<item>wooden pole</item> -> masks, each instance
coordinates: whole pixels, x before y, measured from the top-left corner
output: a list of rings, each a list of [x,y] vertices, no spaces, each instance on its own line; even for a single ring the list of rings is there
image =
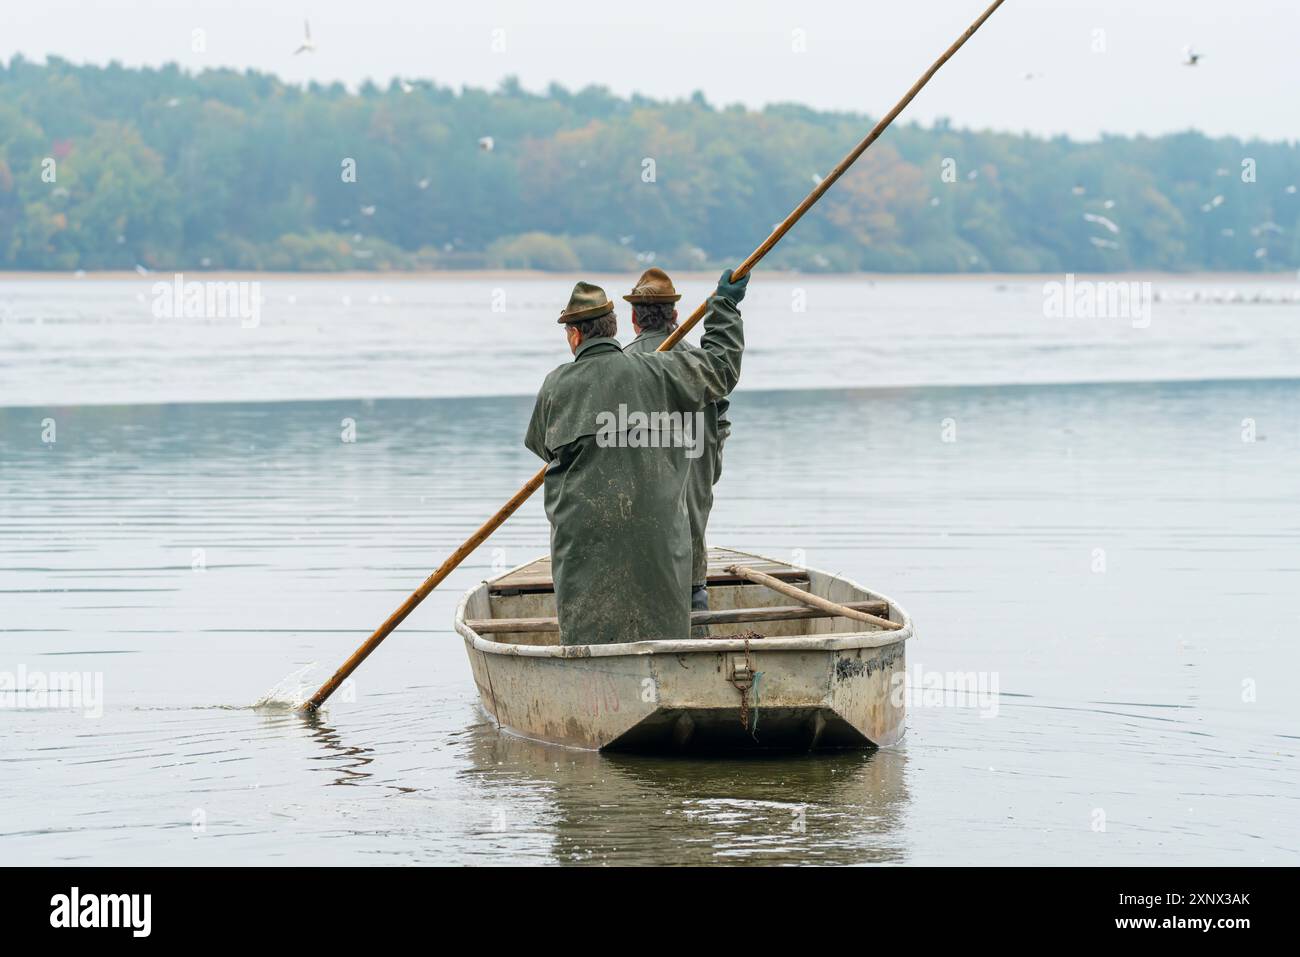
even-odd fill
[[[316,710],[395,628],[471,553],[481,544],[543,484],[546,469],[545,465],[498,511],[445,560],[315,693],[303,706],[303,710]],[[776,228],[732,274],[737,279],[747,275],[780,240],[883,132],[906,107],[935,74],[972,36],[1005,0],[995,0],[984,12],[929,68],[913,85],[904,96]],[[702,319],[707,310],[707,299],[664,340],[658,351],[670,350]]]
[[[897,630],[903,627],[902,623],[893,621],[844,605],[839,604],[805,591],[769,575],[738,565],[733,565],[726,568],[729,573],[767,587],[812,607],[820,609],[838,617],[843,617],[870,623],[887,630]]]
[[[315,693],[299,710],[315,711],[369,655],[461,562],[481,544],[543,484],[546,469],[545,465],[498,511],[445,560],[372,634]]]
[[[974,34],[1005,0],[995,0],[929,68],[913,85],[903,97],[808,195],[785,220],[778,224],[767,238],[733,273],[733,278],[739,279],[748,274],[821,197],[852,165],[906,107],[937,72]],[[685,336],[690,329],[702,319],[707,309],[707,301],[697,308],[661,345],[661,349],[670,349]]]

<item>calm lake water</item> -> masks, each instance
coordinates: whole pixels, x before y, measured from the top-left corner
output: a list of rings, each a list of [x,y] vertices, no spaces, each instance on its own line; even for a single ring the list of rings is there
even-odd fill
[[[865,755],[676,761],[567,751],[499,734],[481,711],[452,613],[460,594],[485,576],[546,550],[546,518],[535,498],[433,594],[357,673],[354,700],[335,699],[319,720],[249,706],[281,679],[314,664],[303,686],[315,686],[474,528],[538,467],[520,443],[536,384],[566,353],[553,320],[570,282],[535,279],[267,281],[260,323],[153,317],[151,282],[12,281],[0,290],[0,677],[88,672],[103,694],[74,708],[24,707],[0,692],[0,851],[8,863],[789,863],[1300,864],[1300,641],[1300,313],[1289,278],[1157,280],[1150,320],[1045,318],[1043,280],[768,280],[759,275],[745,307],[749,345],[710,540],[843,573],[898,599],[918,622],[907,656],[912,673],[981,672],[998,680],[992,709],[910,703],[904,743]],[[695,279],[684,284],[692,306],[708,289]],[[344,419],[355,421],[356,442],[341,441]]]

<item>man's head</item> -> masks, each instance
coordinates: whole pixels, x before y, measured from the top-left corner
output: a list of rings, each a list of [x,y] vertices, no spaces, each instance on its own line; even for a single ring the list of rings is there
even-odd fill
[[[612,304],[602,289],[596,285],[580,281],[575,286],[566,309],[561,314],[558,321],[566,326],[566,335],[572,352],[576,353],[581,344],[591,338],[616,336],[617,330],[617,321]]]
[[[617,333],[617,316],[612,310],[603,316],[566,324],[566,332],[571,351],[575,354],[582,343],[592,338],[605,337],[615,337]]]
[[[654,267],[644,272],[631,292],[623,298],[634,306],[632,320],[634,331],[638,333],[645,332],[670,331],[676,327],[677,312],[674,304],[681,298],[667,273],[661,269]]]
[[[632,309],[632,325],[634,330],[638,335],[644,332],[671,332],[677,327],[677,309],[671,303],[650,303],[646,304],[634,305]]]

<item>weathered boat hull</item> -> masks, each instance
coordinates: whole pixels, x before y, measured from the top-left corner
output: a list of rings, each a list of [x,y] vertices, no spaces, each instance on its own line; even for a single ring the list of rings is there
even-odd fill
[[[877,630],[860,622],[833,618],[771,625],[763,638],[709,637],[588,646],[564,646],[523,635],[485,637],[465,622],[503,616],[492,606],[529,604],[544,611],[549,597],[542,590],[494,596],[493,583],[518,577],[524,566],[468,592],[457,611],[456,626],[464,640],[483,706],[502,728],[524,736],[576,748],[665,751],[864,748],[894,744],[903,734],[905,646],[912,624],[896,604],[847,580],[739,553],[718,551],[721,557],[753,559],[806,575],[807,589],[839,602],[882,598],[888,605],[890,619],[904,624],[899,631]],[[761,588],[736,584],[730,600],[753,604]]]

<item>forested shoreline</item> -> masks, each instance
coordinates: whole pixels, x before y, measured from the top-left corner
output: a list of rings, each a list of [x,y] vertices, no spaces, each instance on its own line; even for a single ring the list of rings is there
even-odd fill
[[[496,90],[455,90],[428,81],[300,87],[263,73],[83,66],[52,58],[44,64],[16,58],[0,67],[0,270],[212,269],[299,271],[446,269],[633,270],[651,262],[677,269],[712,269],[744,257],[869,127],[875,118],[778,104],[758,111],[711,104],[700,95],[674,102],[618,97],[603,89],[527,91],[509,79]],[[1300,146],[1180,133],[1161,137],[1105,137],[1095,143],[957,128],[942,123],[893,127],[770,257],[770,265],[816,272],[963,272],[1276,271],[1300,265]]]

